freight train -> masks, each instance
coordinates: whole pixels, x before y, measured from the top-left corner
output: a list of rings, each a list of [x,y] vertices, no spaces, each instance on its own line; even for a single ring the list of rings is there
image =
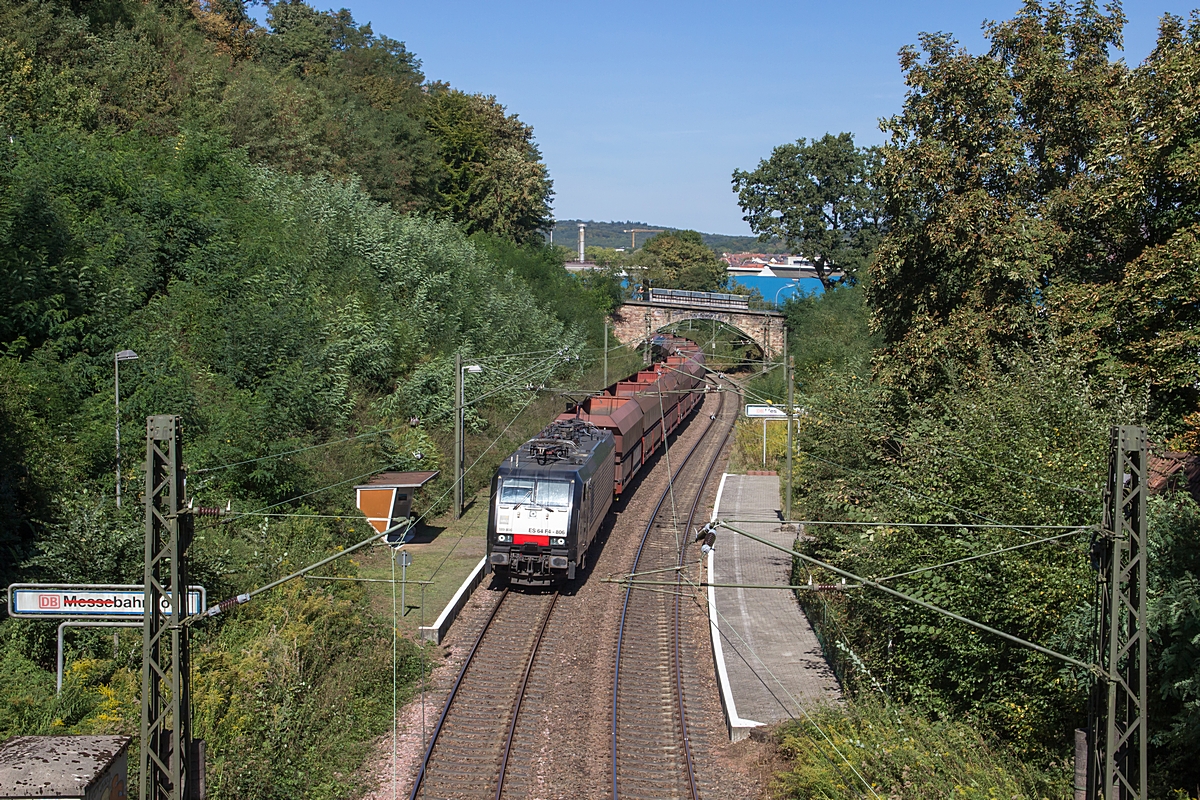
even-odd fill
[[[656,336],[652,342],[663,360],[575,404],[501,463],[491,483],[487,544],[487,570],[515,584],[544,586],[575,578],[576,571],[586,567],[588,552],[610,507],[672,432],[700,406],[705,389],[703,351],[692,341],[672,336]]]

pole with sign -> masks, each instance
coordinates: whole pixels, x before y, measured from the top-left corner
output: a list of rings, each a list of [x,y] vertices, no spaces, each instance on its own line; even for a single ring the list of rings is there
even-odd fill
[[[766,453],[767,447],[766,426],[767,420],[778,419],[788,419],[787,414],[784,409],[778,407],[768,403],[769,404],[746,404],[745,409],[745,417],[750,418],[760,418],[763,422],[762,451],[762,461],[764,468],[766,465]]]
[[[8,602],[9,616],[16,618],[67,618],[58,628],[57,643],[57,693],[61,694],[64,657],[64,629],[71,627],[143,627],[145,587],[139,585],[119,584],[11,584],[8,588]],[[187,596],[188,615],[202,612],[206,606],[206,592],[203,586],[189,586]],[[170,614],[171,600],[169,593],[160,598],[160,612]]]
[[[792,432],[792,422],[794,415],[794,357],[788,355],[786,371],[787,391],[787,439],[786,444],[787,448],[786,465],[787,474],[784,519],[791,520],[792,486],[793,479],[792,470],[792,449],[793,445]]]
[[[796,409],[794,405],[793,376],[793,359],[789,358],[786,370],[786,378],[788,386],[787,407],[783,408],[770,404],[746,404],[744,415],[748,418],[758,418],[763,420],[763,461],[764,467],[766,462],[766,424],[768,420],[780,420],[788,422],[786,465],[787,476],[786,480],[785,519],[790,518],[792,479],[792,421],[797,414],[802,415],[806,413],[804,409]]]

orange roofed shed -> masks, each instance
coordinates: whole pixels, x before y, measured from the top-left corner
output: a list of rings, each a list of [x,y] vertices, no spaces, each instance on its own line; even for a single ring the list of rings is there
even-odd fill
[[[439,471],[419,471],[415,472],[384,472],[375,476],[366,484],[355,487],[358,508],[377,532],[382,533],[410,519],[414,493],[438,475]],[[407,531],[398,531],[396,538],[397,544]]]

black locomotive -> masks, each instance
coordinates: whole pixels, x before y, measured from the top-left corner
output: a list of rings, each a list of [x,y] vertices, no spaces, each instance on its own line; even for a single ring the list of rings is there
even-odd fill
[[[547,585],[556,577],[574,578],[577,567],[585,567],[588,550],[613,500],[614,435],[580,419],[554,422],[502,463],[493,479],[489,512],[488,567],[508,576],[512,582],[530,585]]]
[[[574,579],[577,569],[585,567],[589,550],[610,506],[671,433],[699,406],[703,390],[703,352],[690,340],[658,335],[653,344],[665,357],[663,361],[641,371],[574,406],[512,454],[499,467],[491,483],[486,568],[516,584],[549,585],[563,579]]]

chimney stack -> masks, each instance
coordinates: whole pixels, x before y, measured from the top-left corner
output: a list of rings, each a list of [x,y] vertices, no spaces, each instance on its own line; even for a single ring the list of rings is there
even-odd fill
[[[578,223],[578,262],[585,262],[585,233],[586,223]]]

